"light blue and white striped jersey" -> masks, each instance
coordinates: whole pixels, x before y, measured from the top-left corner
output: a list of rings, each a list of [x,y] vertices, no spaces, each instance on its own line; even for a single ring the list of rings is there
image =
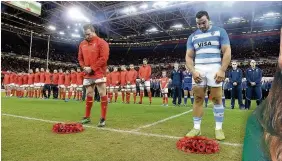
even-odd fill
[[[213,26],[211,26],[209,30],[204,33],[199,29],[189,36],[187,43],[187,50],[190,49],[195,51],[195,65],[200,64],[198,65],[213,64],[221,64],[221,46],[224,45],[230,45],[230,41],[225,29],[219,27]]]

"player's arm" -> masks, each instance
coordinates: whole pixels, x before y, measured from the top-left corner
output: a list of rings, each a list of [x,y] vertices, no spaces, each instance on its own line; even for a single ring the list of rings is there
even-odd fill
[[[232,71],[231,69],[228,73],[229,82],[232,84],[233,84],[232,75]]]
[[[260,68],[258,72],[259,77],[256,79],[255,83],[258,84],[261,82],[262,78],[262,72]]]
[[[231,52],[230,41],[228,36],[225,30],[223,29],[222,28],[220,34],[221,50],[223,55],[222,62],[221,70],[225,72],[227,70],[229,63],[230,65],[231,57]]]
[[[107,42],[103,40],[102,41],[98,46],[100,51],[100,56],[96,62],[90,66],[91,68],[94,72],[98,70],[97,69],[101,68],[107,65],[107,63],[109,56],[109,46]]]
[[[78,59],[79,63],[82,68],[85,66],[84,61],[83,55],[82,52],[81,45],[79,45]]]
[[[193,74],[195,71],[193,59],[194,59],[195,49],[193,45],[192,39],[192,35],[190,35],[187,41],[187,43],[186,47],[187,45],[186,49],[187,47],[186,51],[186,55],[185,60],[186,58],[186,65],[191,72]]]
[[[239,69],[239,77],[237,81],[237,83],[241,84],[242,82],[242,80],[243,74],[241,69]]]
[[[151,75],[151,66],[149,66],[149,68],[147,72],[147,75],[149,79]]]
[[[246,75],[247,85],[250,85],[251,83],[251,82],[248,70],[250,69],[247,69],[246,71]]]

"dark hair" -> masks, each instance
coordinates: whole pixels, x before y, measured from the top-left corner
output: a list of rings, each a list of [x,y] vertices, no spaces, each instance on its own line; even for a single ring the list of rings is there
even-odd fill
[[[148,61],[148,59],[146,58],[144,58],[143,61],[145,60]]]
[[[282,124],[281,126],[282,119],[281,114],[282,116],[282,98],[281,94],[282,88],[282,76],[281,69],[278,68],[274,76],[273,84],[268,96],[263,104],[257,108],[254,112],[254,113],[257,117],[264,131],[264,137],[263,139],[266,145],[265,149],[268,154],[273,161],[281,161],[282,159],[281,155],[282,153]]]
[[[95,30],[92,24],[87,24],[83,26],[84,31],[88,30],[89,29],[91,30],[89,31],[95,32]]]
[[[196,18],[199,19],[203,17],[204,16],[206,16],[208,20],[210,20],[209,13],[208,15],[207,11],[200,11],[196,14]]]

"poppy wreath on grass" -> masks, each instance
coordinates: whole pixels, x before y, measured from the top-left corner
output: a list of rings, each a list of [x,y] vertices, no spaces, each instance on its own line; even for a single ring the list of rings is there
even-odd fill
[[[185,137],[180,139],[176,144],[178,149],[185,152],[190,153],[207,154],[217,153],[219,150],[219,145],[217,141],[205,137],[199,136],[195,136],[197,137]]]
[[[80,123],[56,123],[55,125],[54,123],[52,130],[54,133],[63,134],[76,133],[84,131],[83,125]]]

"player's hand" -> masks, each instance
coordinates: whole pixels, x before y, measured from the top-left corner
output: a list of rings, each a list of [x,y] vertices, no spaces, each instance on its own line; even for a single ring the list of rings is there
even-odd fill
[[[195,83],[201,83],[202,81],[202,77],[201,77],[199,72],[195,71],[191,74],[193,75],[193,80],[194,78]]]
[[[255,84],[257,83],[253,82],[253,86],[257,85]]]
[[[224,81],[225,77],[225,72],[224,71],[220,69],[216,74],[214,78],[217,84],[218,84]]]
[[[237,83],[235,82],[232,84],[235,86],[237,86]]]
[[[90,72],[91,74],[92,69],[89,67],[85,67],[83,68],[85,72],[89,74]]]

